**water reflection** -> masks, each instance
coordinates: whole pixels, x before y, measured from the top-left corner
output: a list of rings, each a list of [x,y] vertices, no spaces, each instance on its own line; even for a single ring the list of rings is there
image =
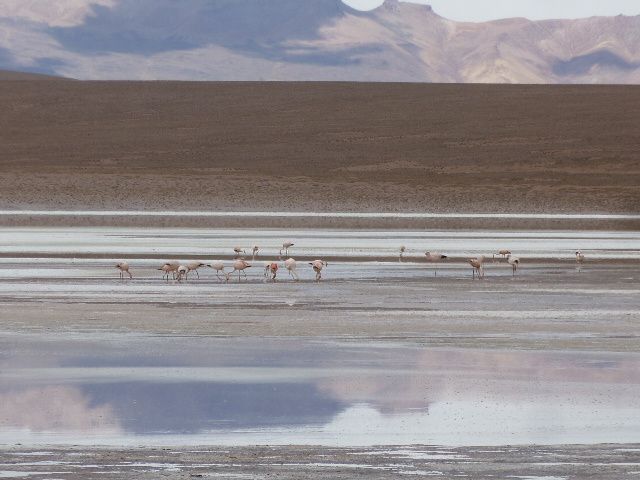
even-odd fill
[[[640,354],[623,354],[450,350],[393,345],[329,343],[296,340],[188,338],[171,338],[118,336],[97,341],[83,339],[62,341],[20,337],[0,339],[0,441],[29,443],[182,444],[262,444],[389,445],[414,443],[456,445],[534,443],[640,442]]]

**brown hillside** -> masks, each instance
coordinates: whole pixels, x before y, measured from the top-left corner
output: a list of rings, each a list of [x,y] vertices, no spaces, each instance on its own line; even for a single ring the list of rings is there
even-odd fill
[[[640,87],[588,86],[492,86],[466,85],[298,83],[111,83],[41,81],[0,83],[0,169],[0,208],[172,209],[334,211],[613,212],[640,212]]]

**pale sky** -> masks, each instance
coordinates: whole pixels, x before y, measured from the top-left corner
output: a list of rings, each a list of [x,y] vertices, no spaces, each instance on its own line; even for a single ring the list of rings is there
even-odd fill
[[[433,7],[435,12],[444,17],[455,20],[466,21],[481,21],[513,17],[526,17],[532,19],[578,18],[598,15],[607,16],[612,16],[620,14],[629,15],[640,15],[640,0],[413,0],[413,3],[429,4]],[[374,8],[382,4],[384,0],[342,0],[355,8],[365,10]]]

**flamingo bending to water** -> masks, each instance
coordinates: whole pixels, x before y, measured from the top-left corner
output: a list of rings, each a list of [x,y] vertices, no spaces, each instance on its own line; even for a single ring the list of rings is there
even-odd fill
[[[163,272],[163,279],[167,278],[166,279],[167,283],[169,280],[169,275],[172,274],[174,279],[176,278],[176,273],[180,266],[179,263],[175,262],[169,262],[167,263],[166,263],[160,268],[158,270]]]
[[[215,261],[208,265],[206,265],[216,271],[216,275],[219,281],[223,281],[223,278],[219,276],[221,271],[223,275],[225,275],[226,280],[228,281],[228,277],[226,276],[224,263],[221,261]]]
[[[187,279],[188,271],[189,271],[188,267],[184,265],[180,265],[177,271],[177,276],[176,281],[181,282],[183,278]]]
[[[119,270],[119,273],[120,279],[124,279],[125,272],[127,274],[128,274],[130,279],[132,279],[132,275],[130,271],[129,270],[129,264],[126,262],[121,262],[117,264],[115,268]]]
[[[520,263],[520,259],[517,257],[510,254],[508,254],[507,257],[507,261],[512,267],[513,276],[515,276]]]
[[[288,270],[289,274],[295,281],[299,281],[299,277],[297,273],[297,263],[295,259],[291,258],[290,258],[286,260],[284,264],[286,269]]]
[[[483,266],[485,258],[482,255],[476,258],[472,258],[468,260],[473,269],[473,275],[472,273],[474,280],[475,278],[476,272],[477,274],[479,279],[485,278],[484,277],[484,268]]]
[[[271,276],[271,280],[276,283],[276,278],[279,267],[277,262],[270,262],[265,265],[265,277],[269,277],[269,273]]]
[[[309,265],[311,265],[313,269],[316,273],[316,282],[320,281],[322,277],[321,273],[323,268],[324,267],[328,266],[328,263],[324,261],[320,260],[316,260],[314,261],[309,263]]]

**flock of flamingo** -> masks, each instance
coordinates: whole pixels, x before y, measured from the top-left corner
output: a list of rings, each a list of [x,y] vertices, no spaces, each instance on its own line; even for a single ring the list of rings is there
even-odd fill
[[[177,282],[187,281],[190,273],[195,272],[198,279],[200,278],[198,270],[204,267],[208,267],[214,270],[218,280],[228,282],[237,271],[239,283],[243,275],[247,279],[246,269],[254,266],[242,255],[246,255],[246,250],[240,247],[234,247],[233,251],[235,255],[231,271],[226,273],[224,261],[213,261],[208,264],[197,261],[193,261],[182,264],[176,261],[168,262],[158,269],[163,272],[163,280],[169,281],[171,276]],[[484,279],[484,272],[485,256],[481,255],[473,258],[469,258],[468,262],[472,268],[472,278]],[[519,257],[512,255],[511,251],[503,249],[498,251],[497,255],[511,265],[513,277],[515,276],[521,261]],[[264,277],[275,283],[280,266],[277,261],[264,262]],[[315,282],[321,282],[323,268],[329,266],[326,261],[318,259],[308,263],[315,273]],[[297,261],[289,256],[284,262],[284,266],[291,278],[295,281],[299,281],[299,276],[297,272]],[[434,276],[437,276],[437,264],[447,259],[446,255],[426,251],[425,255],[428,263],[434,263]],[[124,261],[116,264],[121,280],[128,274],[129,280],[133,278],[129,264]],[[291,242],[284,242],[279,252],[279,260],[282,261],[283,255],[288,257],[290,248],[295,244]],[[586,257],[580,250],[575,253],[579,273]],[[252,248],[252,262],[255,262],[260,249],[257,245]],[[399,262],[403,262],[407,247],[401,246],[399,252]],[[496,254],[492,254],[494,262]]]
[[[240,247],[233,247],[235,257],[232,266],[232,271],[226,273],[224,261],[213,261],[208,264],[197,261],[193,261],[182,264],[176,261],[168,262],[158,269],[163,272],[163,280],[169,281],[171,276],[177,283],[187,279],[190,273],[194,272],[199,280],[199,268],[208,267],[214,270],[219,281],[229,281],[237,271],[239,283],[243,275],[247,279],[246,270],[253,266],[241,255],[246,255],[246,251]],[[264,264],[264,277],[275,283],[280,266],[277,261],[271,261]],[[315,282],[320,282],[322,278],[322,270],[329,265],[326,261],[318,259],[308,263],[315,273]],[[299,281],[299,276],[297,272],[297,261],[292,258],[287,258],[284,262],[284,266],[292,280]],[[128,274],[129,280],[133,278],[128,262],[123,261],[116,265],[122,280]],[[279,252],[279,259],[282,260],[283,254],[288,257],[290,249],[295,244],[291,242],[284,242]],[[252,261],[255,262],[259,249],[258,245],[252,248]]]

